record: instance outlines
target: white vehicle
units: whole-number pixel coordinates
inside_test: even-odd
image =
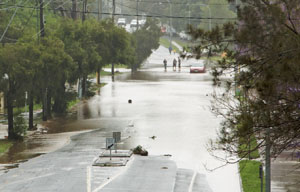
[[[135,19],[133,19],[130,24],[130,28],[136,28],[137,26],[137,20]]]
[[[141,26],[145,25],[146,21],[147,20],[142,19],[144,20],[139,20],[139,25]]]
[[[191,40],[191,36],[188,34],[187,34],[183,31],[182,30],[179,34],[179,37],[184,40]]]
[[[131,33],[137,30],[137,21],[138,20],[134,19],[130,22],[130,31]]]
[[[126,27],[126,19],[124,18],[119,18],[117,22],[117,25],[124,28]]]

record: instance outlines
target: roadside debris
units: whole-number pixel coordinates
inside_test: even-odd
[[[143,148],[141,145],[138,145],[137,147],[132,150],[134,154],[138,154],[144,156],[148,156],[148,151],[144,149]]]
[[[155,140],[156,138],[156,136],[153,136],[149,138]]]

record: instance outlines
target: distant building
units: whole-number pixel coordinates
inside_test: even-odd
[[[4,112],[5,103],[4,100],[4,95],[1,91],[0,93],[0,114],[3,114]]]

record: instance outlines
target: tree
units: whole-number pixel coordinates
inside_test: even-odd
[[[52,109],[52,104],[51,99],[54,98],[53,111],[57,113],[61,113],[65,112],[67,105],[66,106],[65,89],[65,84],[69,78],[71,72],[74,67],[72,58],[65,51],[64,44],[61,40],[57,38],[52,36],[48,36],[41,40],[41,61],[42,65],[40,69],[39,78],[41,82],[40,90],[42,94],[46,92],[46,98],[41,98],[44,103],[47,102],[47,112],[49,117]]]
[[[139,30],[138,30],[132,34],[135,42],[136,46],[135,50],[136,56],[135,62],[133,63],[131,67],[133,71],[134,71],[140,67],[140,66],[144,61],[146,59],[152,54],[152,50],[158,49],[159,45],[159,39],[161,35],[160,29],[157,24],[158,20],[147,19],[146,24]]]
[[[242,0],[242,6],[239,7],[237,22],[233,23],[228,23],[220,27],[215,27],[211,32],[207,32],[201,29],[190,28],[190,32],[194,38],[200,40],[198,46],[194,47],[194,52],[198,57],[202,57],[204,49],[211,48],[212,54],[218,54],[226,52],[227,57],[219,61],[217,65],[213,70],[215,78],[215,84],[221,85],[220,78],[223,74],[231,73],[236,77],[232,80],[226,81],[227,92],[221,97],[215,96],[214,113],[224,116],[224,120],[221,126],[218,139],[212,143],[211,149],[216,150],[223,150],[228,152],[232,155],[239,155],[241,158],[246,157],[254,150],[259,149],[268,156],[268,148],[271,148],[271,156],[276,157],[284,150],[288,149],[300,140],[300,121],[299,117],[300,113],[299,102],[300,97],[299,84],[299,77],[300,73],[299,64],[299,55],[300,26],[299,22],[300,8],[297,0],[283,1]],[[238,87],[242,90],[242,94],[235,98],[232,97]],[[250,146],[251,138],[256,138],[259,143],[254,146]],[[226,159],[227,163],[234,163],[230,159]],[[241,150],[241,145],[247,146]]]
[[[8,139],[16,139],[20,138],[19,131],[14,128],[14,117],[13,108],[17,103],[17,99],[23,98],[27,86],[26,81],[27,83],[29,78],[30,80],[31,72],[28,68],[30,63],[27,62],[30,55],[32,56],[39,53],[35,48],[31,50],[32,54],[28,55],[25,55],[31,47],[27,45],[21,44],[10,44],[1,46],[0,51],[0,75],[3,86],[1,91],[4,91],[5,95],[8,119]]]

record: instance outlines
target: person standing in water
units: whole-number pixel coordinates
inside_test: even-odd
[[[181,60],[179,56],[178,59],[178,68],[181,69]]]
[[[174,57],[173,64],[173,69],[175,72],[176,69],[177,61]]]
[[[163,61],[165,72],[167,69],[167,60],[165,58]]]

